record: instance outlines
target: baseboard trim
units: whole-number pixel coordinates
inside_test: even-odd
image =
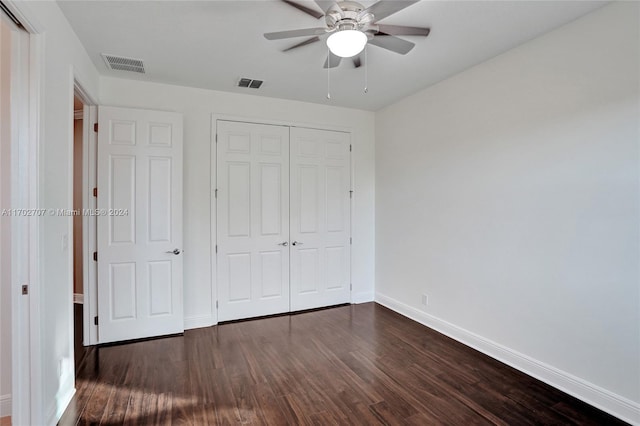
[[[12,399],[11,394],[7,394],[5,395],[0,395],[0,417],[11,416],[12,412]]]
[[[354,304],[358,304],[370,302],[374,301],[375,293],[371,291],[367,291],[363,292],[356,292],[352,293],[352,303]]]
[[[73,303],[76,304],[83,304],[84,300],[84,294],[74,293],[73,298]]]
[[[546,383],[583,401],[632,424],[640,425],[640,404],[623,397],[578,377],[537,360],[455,325],[405,304],[397,300],[376,292],[375,297],[376,302],[400,314],[437,331],[457,341],[475,349],[522,372]]]
[[[199,316],[184,318],[184,326],[185,330],[192,329],[200,328],[209,327],[216,324],[212,316],[210,315],[202,315],[204,316]]]

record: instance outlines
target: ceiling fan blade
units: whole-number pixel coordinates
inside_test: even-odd
[[[273,40],[290,38],[308,36],[315,36],[322,35],[326,33],[326,28],[306,28],[308,29],[291,30],[287,31],[273,32],[264,34],[264,37],[269,40]]]
[[[357,55],[352,58],[353,62],[355,68],[359,68],[362,64],[361,54]]]
[[[293,1],[287,0],[280,0],[287,4],[299,10],[312,16],[317,19],[318,19],[324,16],[324,14],[319,12],[318,11],[299,4]]]
[[[306,40],[283,50],[283,52],[286,52],[291,50],[297,48],[311,44],[320,40],[320,39],[317,35]]]
[[[382,33],[378,33],[372,38],[374,39],[369,40],[369,44],[375,45],[382,48],[401,54],[407,54],[415,45],[414,43],[404,40],[394,36]]]
[[[337,1],[329,0],[315,0],[315,2],[325,14],[330,8],[335,7],[339,10],[340,9],[336,2]]]
[[[428,36],[430,32],[430,28],[413,27],[392,25],[377,24],[379,32],[391,35],[400,36]]]
[[[325,63],[323,67],[325,69],[329,67],[329,62],[330,64],[330,68],[334,68],[338,66],[340,63],[342,58],[330,52]]]
[[[361,12],[360,16],[367,13],[370,13],[374,15],[374,19],[376,22],[385,18],[409,6],[418,2],[420,0],[381,0]]]

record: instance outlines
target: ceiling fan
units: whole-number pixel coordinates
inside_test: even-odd
[[[333,68],[339,65],[342,58],[352,57],[355,68],[361,65],[360,54],[367,43],[376,46],[401,54],[407,54],[416,44],[395,36],[428,36],[430,28],[414,27],[380,24],[379,21],[419,1],[420,0],[381,0],[367,8],[354,1],[314,0],[324,13],[289,0],[280,0],[318,19],[325,16],[326,27],[322,27],[265,33],[264,37],[269,40],[274,40],[310,36],[305,40],[284,50],[287,51],[314,43],[328,36],[326,41],[329,52],[323,68]]]

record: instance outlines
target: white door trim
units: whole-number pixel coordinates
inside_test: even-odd
[[[92,319],[97,315],[97,264],[93,260],[93,253],[97,251],[97,217],[92,215],[84,215],[82,225],[83,245],[83,342],[85,346],[94,345],[98,343],[97,327]],[[83,202],[83,208],[93,210],[97,208],[97,199],[93,195],[93,188],[97,187],[97,133],[93,131],[93,126],[98,120],[96,103],[91,102],[83,107],[83,175],[82,180]]]
[[[296,127],[302,127],[312,129],[336,131],[350,133],[352,150],[356,150],[358,133],[351,127],[325,123],[316,123],[291,121],[245,116],[232,115],[220,113],[211,113],[210,154],[210,210],[211,246],[210,250],[211,276],[211,304],[212,308],[211,319],[211,325],[218,324],[217,293],[217,254],[215,250],[217,243],[217,201],[215,197],[215,190],[217,186],[217,161],[216,146],[217,124],[218,120],[243,122],[247,123]],[[350,173],[351,179],[350,186],[353,196],[350,201],[350,227],[351,237],[353,234],[353,217],[356,197],[354,175],[355,166],[353,152],[350,154]],[[350,275],[353,268],[353,245],[350,244]],[[355,303],[353,290],[351,292],[351,303]]]
[[[93,322],[92,318],[97,315],[97,265],[93,260],[92,253],[96,251],[96,216],[90,215],[82,215],[82,222],[83,303],[83,345],[87,346],[98,344],[97,326]],[[82,142],[83,146],[82,171],[82,209],[87,210],[96,210],[96,199],[93,195],[93,188],[97,186],[96,179],[96,159],[97,133],[93,131],[93,124],[97,122],[97,102],[84,88],[77,75],[73,74],[73,91],[82,101],[84,105],[83,112],[83,119]]]
[[[29,259],[30,263],[30,304],[29,323],[30,353],[21,355],[30,358],[31,364],[30,368],[31,376],[28,387],[31,397],[31,422],[38,425],[44,421],[42,389],[41,328],[41,317],[40,313],[42,305],[40,297],[41,289],[41,252],[42,248],[40,243],[41,229],[41,220],[32,220],[29,231],[30,245]],[[40,189],[41,185],[40,166],[40,148],[43,123],[41,119],[41,101],[44,88],[44,75],[43,71],[45,36],[31,31],[30,38],[30,94],[29,105],[30,109],[29,166],[29,181],[27,191],[29,195],[29,205],[35,208],[40,208]],[[27,25],[20,17],[22,24]]]
[[[16,254],[15,264],[29,265],[25,279],[29,286],[27,312],[16,312],[15,307],[20,306],[24,297],[20,290],[20,284],[12,283],[12,305],[15,309],[12,313],[12,367],[14,375],[12,379],[12,423],[17,424],[42,424],[45,422],[42,398],[41,346],[40,311],[41,313],[40,285],[41,247],[40,243],[41,221],[39,217],[32,216],[26,226],[19,230],[28,243],[28,249]],[[15,188],[23,194],[24,208],[35,209],[40,208],[40,198],[39,189],[41,185],[39,150],[42,132],[41,109],[41,101],[44,85],[42,66],[44,59],[44,36],[41,25],[36,20],[27,3],[10,0],[2,1],[18,19],[28,33],[29,56],[28,97],[28,122],[22,127],[27,136],[21,141],[25,156],[18,168],[23,168],[24,175]],[[28,360],[28,375],[23,373],[19,363]],[[18,401],[27,402],[19,405]]]
[[[337,131],[354,134],[354,130],[349,126],[343,126],[326,123],[318,123],[290,121],[284,120],[268,119],[256,117],[242,116],[216,113],[212,113],[212,129],[216,130],[216,120],[242,122],[252,124],[257,124],[272,125],[294,127],[300,127],[312,129]],[[212,142],[215,143],[215,132],[212,135]]]

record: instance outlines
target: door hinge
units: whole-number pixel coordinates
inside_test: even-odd
[[[350,244],[352,244],[352,237],[350,237]]]
[[[216,134],[215,137],[215,143],[218,143],[218,134]]]
[[[217,300],[216,301],[216,309],[218,309],[219,304]]]
[[[215,245],[215,252],[217,255],[218,251],[218,247],[219,246]]]
[[[97,197],[97,188],[93,188],[93,196],[96,197]]]
[[[93,131],[97,133],[99,128],[99,127],[98,123],[94,123],[93,129],[95,130]]]
[[[352,146],[350,143],[349,147],[349,151],[352,152]]]
[[[94,325],[97,325],[95,326],[99,325],[98,316],[95,316],[94,319]]]
[[[350,290],[352,290],[352,283],[350,283]]]
[[[98,256],[97,252],[93,252],[93,260],[96,261],[98,260],[97,254]]]
[[[354,191],[352,190],[349,191],[350,198],[353,198],[353,195]]]
[[[214,192],[215,192],[215,197],[217,200],[218,196],[218,189],[216,188]]]
[[[22,291],[22,295],[28,295],[28,285],[22,285],[21,289]]]

